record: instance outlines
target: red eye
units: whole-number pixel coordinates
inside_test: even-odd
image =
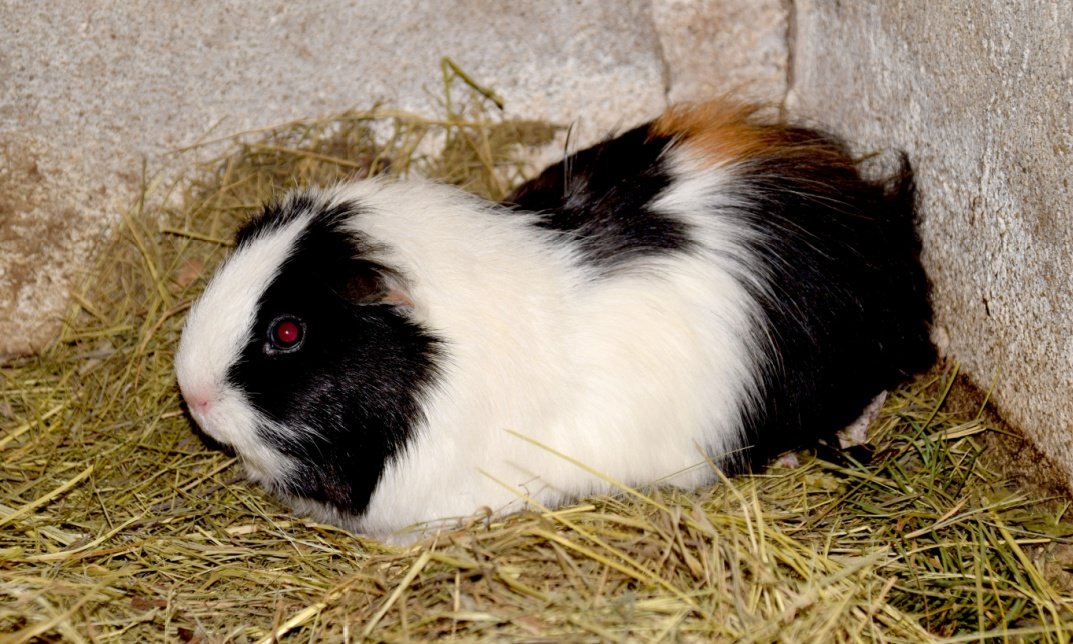
[[[270,339],[273,345],[279,349],[294,349],[301,343],[303,336],[303,328],[299,321],[293,318],[283,318],[273,323],[270,332]]]

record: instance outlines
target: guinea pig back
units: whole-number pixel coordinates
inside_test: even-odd
[[[830,435],[856,419],[873,397],[931,363],[929,302],[914,224],[912,179],[907,165],[887,181],[865,180],[840,141],[816,130],[763,120],[755,110],[716,103],[670,111],[653,122],[569,156],[495,204],[431,182],[369,180],[292,192],[257,216],[238,233],[235,248],[189,313],[176,358],[177,379],[191,414],[208,436],[235,449],[250,476],[303,513],[358,531],[382,534],[423,522],[519,508],[530,502],[547,506],[612,489],[609,479],[632,485],[663,483],[691,487],[713,480],[712,466],[738,473],[785,451]]]

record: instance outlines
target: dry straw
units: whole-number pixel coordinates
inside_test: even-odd
[[[172,183],[146,181],[141,199],[123,214],[123,228],[85,277],[57,342],[40,356],[8,361],[0,371],[0,634],[3,641],[399,641],[439,637],[539,641],[1057,641],[1071,640],[1073,594],[1059,556],[1070,551],[1064,505],[1012,491],[980,459],[988,426],[979,415],[953,413],[944,405],[955,375],[940,370],[892,393],[871,429],[872,449],[801,456],[801,466],[726,481],[690,494],[664,489],[631,490],[554,511],[537,510],[500,520],[475,519],[469,526],[406,549],[389,547],[291,515],[242,477],[232,458],[205,445],[191,429],[173,382],[172,359],[184,313],[223,254],[234,227],[262,201],[288,186],[377,173],[431,175],[496,199],[528,170],[515,159],[520,146],[547,143],[554,131],[544,124],[506,121],[448,103],[445,118],[433,120],[383,108],[245,134],[231,141],[226,154]],[[490,92],[476,92],[476,105],[488,105]]]

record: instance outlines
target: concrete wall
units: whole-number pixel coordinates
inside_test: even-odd
[[[71,279],[138,188],[143,158],[153,171],[190,162],[171,152],[213,130],[219,134],[386,102],[431,114],[438,112],[440,56],[447,55],[506,98],[508,113],[575,124],[580,144],[655,115],[670,101],[697,99],[732,88],[755,98],[785,100],[792,111],[833,127],[868,150],[906,149],[919,173],[926,261],[935,285],[938,344],[986,388],[999,375],[995,398],[1008,416],[1073,473],[1073,236],[1069,159],[1073,151],[1073,0],[991,2],[842,2],[835,0],[589,0],[574,2],[471,0],[333,0],[304,4],[252,0],[115,2],[70,0],[42,4],[0,0],[0,226],[0,355],[39,347],[55,333]]]
[[[926,266],[933,281],[937,320],[935,339],[945,353],[955,357],[978,384],[986,388],[997,381],[994,398],[1006,418],[1023,429],[1073,477],[1073,186],[1073,5],[1072,1],[946,2],[840,2],[828,0],[796,0],[794,17],[792,79],[787,104],[796,112],[821,118],[867,150],[893,147],[907,150],[917,171],[923,215]]]

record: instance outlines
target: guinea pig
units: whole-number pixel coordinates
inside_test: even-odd
[[[380,536],[416,524],[527,507],[552,507],[584,495],[613,492],[617,485],[667,484],[689,488],[713,481],[716,472],[741,473],[791,448],[809,445],[851,423],[874,397],[932,361],[927,279],[920,265],[909,164],[888,180],[865,180],[842,142],[820,131],[764,118],[756,109],[713,103],[671,110],[652,122],[562,159],[498,204],[428,181],[371,179],[292,192],[264,209],[238,232],[235,247],[189,312],[176,356],[177,379],[190,413],[206,434],[236,451],[249,476],[301,513],[356,531]]]

